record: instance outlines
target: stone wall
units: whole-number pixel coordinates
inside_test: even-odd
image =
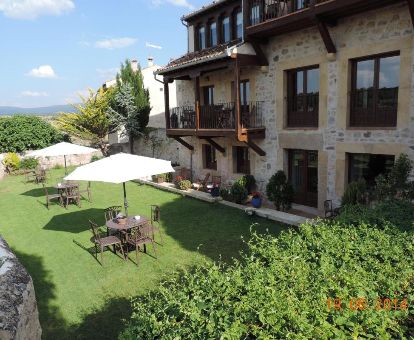
[[[0,237],[0,340],[6,340],[13,339],[20,340],[24,340],[28,339],[33,340],[40,339],[42,331],[40,326],[37,306],[33,282],[26,270],[11,251],[7,243]]]
[[[266,138],[255,142],[268,153],[264,158],[251,151],[251,173],[261,182],[266,183],[271,175],[280,169],[287,170],[287,149],[318,150],[318,208],[322,211],[324,199],[333,199],[338,205],[347,181],[346,153],[368,153],[398,155],[404,152],[414,161],[414,60],[413,27],[406,2],[398,4],[338,20],[338,25],[328,28],[338,51],[336,55],[328,55],[318,30],[314,27],[271,38],[268,43],[262,46],[269,63],[269,67],[253,67],[241,69],[241,79],[249,79],[251,86],[251,100],[264,101],[264,116],[266,127]],[[383,129],[357,129],[348,127],[349,108],[350,59],[383,53],[399,50],[401,62],[397,128]],[[319,65],[320,75],[319,116],[319,128],[297,129],[286,128],[287,104],[287,87],[286,70],[313,65]],[[233,78],[231,71],[221,71],[202,76],[199,85],[215,85],[215,103],[231,101],[231,82]],[[225,156],[217,152],[218,164],[217,172],[227,178],[238,177],[233,171],[231,146],[238,144],[234,139],[216,138],[217,142],[226,148]],[[178,81],[177,86],[177,105],[194,105],[194,81]],[[184,138],[196,148],[192,154],[193,165],[196,175],[201,176],[207,171],[202,168],[201,146],[203,142],[195,138]],[[191,152],[180,146],[180,163],[190,168],[191,160]]]

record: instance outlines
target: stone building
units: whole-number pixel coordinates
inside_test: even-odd
[[[245,173],[253,174],[259,183],[259,189],[263,191],[269,178],[278,170],[284,170],[295,188],[295,203],[307,207],[314,207],[321,211],[325,200],[333,200],[337,206],[348,182],[364,177],[370,186],[378,174],[386,172],[399,154],[406,153],[414,161],[414,37],[413,33],[414,1],[342,0],[219,0],[182,18],[188,28],[188,53],[155,72],[164,77],[167,136],[181,143],[180,164],[192,168],[198,178],[207,173],[222,176],[222,180],[236,179]],[[168,103],[169,84],[176,82],[177,108]]]

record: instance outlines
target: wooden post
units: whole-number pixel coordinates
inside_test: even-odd
[[[196,120],[196,129],[197,131],[200,127],[200,77],[196,75],[194,83],[195,98],[195,102]]]
[[[243,38],[245,37],[244,30],[245,32],[245,28],[251,25],[250,21],[249,4],[248,0],[243,0],[242,2],[243,24]]]
[[[164,79],[164,93],[165,111],[166,129],[170,129],[170,117],[169,98],[169,80],[165,78]]]
[[[238,138],[241,136],[241,112],[240,91],[240,68],[238,60],[236,56],[234,69],[235,73],[234,75],[235,77],[234,81],[235,91],[235,122],[236,134]]]

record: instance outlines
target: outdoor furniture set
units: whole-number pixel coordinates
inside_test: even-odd
[[[155,240],[155,233],[158,233],[162,243],[162,234],[159,226],[160,218],[160,207],[152,204],[151,209],[151,219],[143,216],[123,216],[121,213],[121,206],[113,206],[104,210],[107,230],[105,234],[100,233],[96,223],[89,221],[93,237],[91,241],[95,244],[96,256],[99,250],[101,257],[101,262],[103,265],[103,252],[106,247],[112,247],[115,254],[118,247],[121,252],[122,256],[125,261],[129,258],[129,250],[135,250],[136,258],[136,265],[138,265],[138,254],[141,246],[146,254],[146,245],[151,244],[156,257]]]
[[[23,174],[25,174],[26,182],[33,182],[37,183],[37,184],[46,182],[46,170],[42,168],[39,168],[35,169],[28,170]]]
[[[60,206],[67,208],[70,202],[75,202],[81,208],[81,198],[82,194],[87,194],[89,203],[91,200],[91,185],[89,181],[87,186],[84,190],[80,190],[80,185],[76,182],[67,181],[69,182],[59,183],[53,187],[57,193],[50,193],[44,182],[42,183],[45,193],[46,201],[46,205],[49,210],[49,205],[52,200],[57,200]]]

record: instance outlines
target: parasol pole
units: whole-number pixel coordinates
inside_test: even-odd
[[[128,215],[128,204],[126,196],[126,191],[125,182],[123,182],[123,187],[124,199],[124,203],[125,213],[127,217]]]
[[[67,171],[66,156],[65,154],[64,156],[64,160],[65,172],[65,176],[68,174]]]

